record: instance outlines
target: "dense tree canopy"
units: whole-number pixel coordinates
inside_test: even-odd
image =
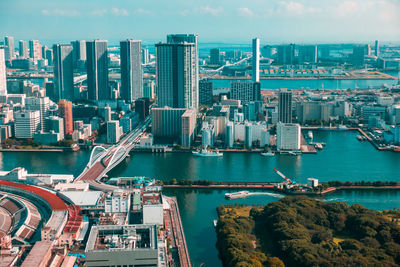
[[[217,246],[225,266],[283,266],[283,262],[287,266],[396,266],[400,264],[400,229],[391,213],[386,213],[367,209],[357,204],[350,206],[342,202],[327,203],[302,196],[303,197],[286,197],[276,202],[272,202],[262,208],[258,207],[252,209],[249,216],[235,216],[233,212],[225,207],[218,207],[220,218],[217,228],[218,239]],[[260,245],[255,249],[251,241],[254,238]]]

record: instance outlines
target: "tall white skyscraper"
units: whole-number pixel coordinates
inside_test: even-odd
[[[0,48],[0,96],[3,96],[7,95],[7,90],[6,77],[6,73],[5,56],[5,52],[3,48]]]
[[[26,41],[20,40],[19,43],[19,58],[24,59],[29,58],[29,56],[28,45]]]
[[[54,93],[51,97],[53,101],[57,101],[61,99],[72,100],[74,99],[73,69],[73,64],[72,45],[66,44],[53,44],[54,60],[54,81],[55,89]]]
[[[143,81],[142,60],[142,56],[141,41],[133,40],[125,40],[120,42],[121,68],[121,87],[120,92],[121,98],[127,102],[132,102],[139,98],[143,96]]]
[[[50,101],[48,97],[27,97],[25,101],[25,106],[26,110],[35,111],[39,111],[39,119],[40,117],[39,124],[39,128],[44,131],[45,129],[45,119],[48,115],[49,105],[50,107]]]
[[[259,82],[259,78],[260,60],[260,39],[258,38],[254,38],[252,41],[252,49],[253,53],[252,64],[252,78],[253,82]]]
[[[5,60],[11,60],[15,58],[14,40],[14,37],[6,36],[5,37],[5,43],[6,47],[5,56]]]
[[[156,44],[156,71],[157,85],[156,89],[157,99],[157,103],[159,107],[168,106],[174,108],[192,108],[197,110],[198,104],[198,49],[197,35],[189,34],[181,34],[177,35],[167,35],[167,43],[162,43]]]
[[[14,122],[15,137],[18,138],[33,138],[33,135],[36,131],[40,130],[40,111],[36,110],[32,110],[30,111],[16,112],[14,115]]]
[[[278,151],[285,150],[300,150],[301,140],[301,128],[299,124],[285,123],[278,122],[277,127],[277,149]]]

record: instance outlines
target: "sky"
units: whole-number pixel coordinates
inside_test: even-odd
[[[9,35],[19,39],[36,39],[49,43],[83,39],[106,39],[112,44],[127,38],[142,40],[144,44],[164,41],[168,33],[195,33],[199,35],[199,42],[216,43],[250,43],[250,38],[261,37],[261,43],[317,43],[372,42],[377,39],[383,42],[400,42],[400,0],[231,0],[0,0],[0,36]]]

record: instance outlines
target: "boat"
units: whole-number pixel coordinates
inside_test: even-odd
[[[213,224],[215,228],[216,227],[218,222],[218,220],[213,220]]]
[[[203,149],[200,151],[192,151],[192,153],[194,156],[205,157],[218,157],[223,156],[223,154],[222,152],[207,150],[208,149]]]
[[[357,140],[362,141],[366,140],[366,138],[365,137],[361,135],[358,135],[356,136]]]
[[[398,146],[393,148],[393,152],[400,152],[400,147]]]
[[[298,156],[296,155],[301,155],[301,152],[297,151],[299,152],[291,151],[289,151],[288,154],[291,155]]]
[[[323,149],[323,145],[320,143],[316,143],[315,146],[316,149],[321,150]]]
[[[309,138],[309,139],[313,139],[313,132],[312,131],[308,131],[308,134],[307,134]]]
[[[267,156],[272,157],[270,156],[275,156],[275,153],[271,151],[267,151],[269,152],[264,152],[260,154],[263,156]]]
[[[347,126],[340,124],[337,129],[337,130],[342,131],[350,130],[349,129]]]
[[[249,194],[249,192],[247,191],[241,191],[237,192],[231,193],[226,193],[225,196],[225,198],[229,199],[233,199],[244,198],[248,196]]]

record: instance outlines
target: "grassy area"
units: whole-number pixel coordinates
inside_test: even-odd
[[[229,216],[235,215],[235,217],[248,217],[250,213],[250,210],[254,207],[250,206],[242,206],[244,207],[238,206],[234,206],[236,207],[224,207],[224,209],[223,214],[226,214],[221,217],[227,216],[225,215],[227,214],[231,215]]]

